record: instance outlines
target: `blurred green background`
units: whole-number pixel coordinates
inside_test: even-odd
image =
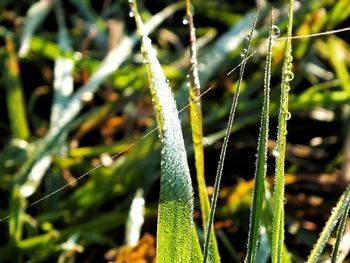
[[[159,143],[157,131],[143,137],[156,126],[148,86],[148,81],[135,31],[135,24],[127,1],[62,0],[18,1],[2,0],[0,4],[0,60],[1,64],[0,91],[0,218],[0,262],[153,262],[159,187]],[[255,1],[193,0],[194,22],[196,26],[200,77],[203,90],[211,88],[202,98],[203,108],[206,178],[210,193],[213,183],[222,140],[238,73],[226,74],[240,62],[240,52],[257,6],[261,8],[259,21],[251,49],[256,52],[248,61],[227,156],[215,225],[222,262],[241,262],[245,256],[250,201],[261,110],[267,34],[271,7],[275,8],[276,23],[283,37],[286,28],[288,1]],[[349,151],[350,81],[350,32],[341,33],[293,40],[294,78],[291,84],[290,111],[292,116],[288,124],[286,163],[286,244],[294,262],[304,262],[337,199],[350,181]],[[184,2],[162,1],[138,1],[142,17],[146,23],[161,63],[173,89],[180,111],[188,102],[186,84],[189,65],[188,43],[189,32],[186,23]],[[305,35],[348,27],[350,23],[350,6],[347,0],[295,0],[294,35]],[[275,145],[280,83],[284,41],[275,39],[273,51],[268,179],[272,183],[274,172],[273,149]],[[131,204],[137,190],[142,188],[145,201],[145,220],[141,230],[141,240],[136,247],[126,247],[126,224]],[[195,190],[196,182],[188,112],[184,110],[180,114]],[[196,204],[194,217],[200,227],[198,199],[195,191]],[[349,242],[341,252],[346,254],[350,249]],[[262,244],[263,250],[268,253],[268,244]]]

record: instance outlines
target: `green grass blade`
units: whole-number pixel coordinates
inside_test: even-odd
[[[201,263],[203,260],[203,256],[200,243],[199,240],[196,228],[196,226],[193,226],[192,231],[192,244],[191,259],[190,263]]]
[[[264,179],[266,175],[267,163],[267,149],[268,135],[269,115],[270,93],[271,65],[272,60],[273,30],[274,17],[272,12],[271,26],[269,32],[268,45],[268,49],[265,67],[264,88],[264,98],[261,116],[260,132],[258,142],[258,147],[257,151],[258,153],[256,161],[255,176],[255,183],[252,197],[252,201],[250,219],[250,224],[247,249],[247,254],[244,262],[255,262],[257,253],[261,220],[264,200]]]
[[[6,66],[4,69],[5,80],[6,86],[6,98],[11,130],[13,138],[18,138],[26,140],[30,137],[30,132],[28,123],[26,110],[23,89],[22,84],[20,78],[20,70],[15,48],[14,42],[11,36],[9,34],[6,38],[6,49],[7,53]]]
[[[19,52],[19,56],[22,57],[26,56],[29,50],[31,38],[32,38],[34,32],[37,28],[44,20],[50,11],[54,3],[54,0],[39,0],[39,1],[33,4],[28,11],[25,19],[24,26],[22,29],[21,42],[21,44]]]
[[[227,32],[217,39],[213,44],[199,59],[199,64],[205,65],[205,70],[199,72],[199,79],[201,84],[204,85],[221,67],[224,62],[227,61],[227,57],[230,53],[239,48],[245,40],[244,34],[248,31],[251,25],[252,20],[256,11],[252,10],[254,11],[249,12],[236,24]],[[179,108],[183,108],[186,104],[188,93],[187,80],[181,87],[181,89],[177,92],[176,96],[177,102]]]
[[[133,10],[135,17],[137,28],[141,38],[141,48],[146,64],[148,75],[150,82],[150,88],[158,123],[162,145],[161,156],[161,179],[160,198],[158,212],[157,245],[157,260],[159,263],[168,262],[190,262],[191,258],[192,245],[193,221],[192,215],[193,211],[193,196],[191,179],[189,171],[181,127],[175,102],[168,82],[157,58],[151,42],[144,30],[143,24],[137,10],[136,2],[133,0]]]
[[[276,157],[276,172],[275,179],[274,202],[273,228],[272,251],[272,263],[277,263],[282,261],[284,234],[284,171],[285,153],[287,129],[287,120],[291,117],[288,108],[289,92],[290,88],[289,83],[291,81],[293,74],[291,70],[292,64],[292,57],[291,53],[292,49],[291,43],[291,39],[287,39],[285,46],[285,55],[283,64],[281,89],[280,106],[278,121],[278,125],[277,144],[275,149]],[[287,33],[287,37],[292,37],[293,15],[293,0],[290,0],[288,26]]]
[[[318,262],[318,260],[326,244],[329,239],[331,234],[337,223],[346,210],[350,202],[350,184],[349,184],[336,205],[332,210],[332,213],[321,233],[317,241],[308,258],[307,263],[314,263]]]
[[[262,219],[261,219],[264,226],[267,232],[268,241],[269,241],[270,249],[271,251],[271,247],[273,235],[273,231],[272,227],[273,223],[273,212],[272,195],[272,191],[267,183],[266,185],[265,183],[265,205],[263,209]],[[283,249],[282,262],[285,263],[292,263],[290,254],[285,245],[283,245]]]
[[[350,208],[350,202],[349,202],[340,220],[336,235],[336,242],[333,248],[331,256],[331,263],[335,263],[339,262],[339,249],[340,245],[345,229],[349,212]]]
[[[131,246],[135,246],[139,240],[143,223],[144,223],[144,214],[145,210],[144,206],[145,206],[144,192],[142,188],[139,188],[136,192],[132,201],[129,211],[125,229],[125,241],[126,245]]]
[[[240,67],[238,83],[237,84],[236,92],[234,95],[231,107],[230,112],[228,123],[223,143],[220,154],[219,160],[213,192],[213,196],[212,196],[210,212],[207,229],[205,236],[204,250],[203,253],[204,253],[203,262],[206,263],[208,259],[209,251],[209,246],[211,238],[211,230],[213,225],[216,206],[217,201],[219,193],[220,184],[222,175],[226,151],[232,127],[239,96],[240,88],[242,81],[246,63],[246,59],[249,53],[251,40],[252,40],[253,33],[255,28],[258,16],[258,12],[257,12],[251,27],[247,43],[246,48],[242,50],[242,63]]]
[[[66,57],[65,54],[72,53],[72,48],[70,42],[69,36],[66,28],[62,5],[61,1],[56,0],[55,9],[56,17],[58,24],[59,28],[58,35],[58,42],[60,50],[59,54],[55,60],[54,77],[54,84],[53,82],[54,93],[52,109],[50,122],[51,126],[59,122],[61,115],[65,108],[65,104],[66,104],[69,97],[73,91],[73,76],[74,62],[73,58]]]
[[[210,204],[205,181],[204,170],[204,159],[203,136],[202,111],[200,98],[201,90],[198,69],[197,53],[196,38],[196,34],[193,20],[191,0],[186,0],[186,14],[188,21],[190,36],[190,48],[189,46],[190,54],[190,66],[188,83],[189,87],[190,116],[191,122],[193,146],[194,150],[196,172],[197,176],[198,188],[202,219],[202,224],[205,233],[210,212]],[[214,230],[212,227],[210,250],[213,262],[221,262]]]

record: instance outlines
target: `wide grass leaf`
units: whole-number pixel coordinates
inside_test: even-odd
[[[193,221],[192,215],[193,211],[193,192],[183,137],[177,109],[168,81],[157,58],[151,42],[143,28],[143,24],[137,10],[135,1],[133,10],[141,40],[141,47],[150,83],[150,89],[155,110],[162,144],[161,157],[161,177],[160,196],[158,212],[157,243],[157,259],[159,263],[166,262],[190,262],[191,258],[192,245]]]

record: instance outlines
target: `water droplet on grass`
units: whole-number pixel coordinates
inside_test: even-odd
[[[290,120],[291,118],[291,114],[292,113],[288,112],[287,111],[286,120]]]
[[[286,81],[290,82],[291,81],[294,79],[294,73],[292,71],[288,71],[286,74]]]
[[[277,146],[273,149],[272,154],[274,157],[278,157],[279,156],[279,152]]]
[[[274,25],[273,25],[271,29],[271,35],[273,39],[277,39],[280,35],[280,30],[278,26]]]
[[[241,53],[240,54],[240,55],[243,59],[247,54],[248,50],[247,52],[247,49],[242,49]]]
[[[182,22],[185,26],[186,25],[189,23],[189,18],[186,14],[183,18]]]
[[[92,101],[93,97],[93,93],[88,91],[85,91],[81,93],[80,98],[83,102],[88,102]]]

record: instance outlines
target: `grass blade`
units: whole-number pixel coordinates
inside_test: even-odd
[[[211,236],[211,229],[213,225],[216,205],[218,197],[220,185],[224,163],[228,142],[230,135],[232,127],[239,96],[240,88],[243,78],[246,63],[246,59],[249,53],[250,45],[252,37],[256,24],[258,16],[258,12],[257,12],[253,22],[251,28],[246,47],[242,52],[242,63],[240,67],[239,76],[235,95],[234,95],[230,111],[230,113],[222,148],[221,149],[215,182],[214,185],[213,194],[212,198],[209,219],[206,233],[205,235],[204,252],[203,262],[206,263],[208,258],[209,251],[209,247]]]
[[[331,256],[331,263],[333,263],[342,262],[338,260],[339,258],[339,251],[340,245],[345,229],[349,212],[350,208],[350,202],[349,202],[340,220],[336,235],[336,242],[333,248]]]
[[[145,61],[150,83],[150,88],[158,123],[162,145],[161,156],[161,181],[160,198],[158,212],[157,247],[157,261],[161,263],[164,262],[190,262],[191,258],[192,244],[192,239],[193,227],[193,196],[191,179],[188,166],[184,142],[175,102],[170,87],[157,58],[150,39],[144,31],[144,27],[138,12],[136,2],[133,0],[133,10],[135,17],[137,28],[141,38],[141,48]]]
[[[273,229],[272,250],[272,263],[282,262],[282,260],[284,237],[284,171],[285,153],[287,129],[287,120],[291,117],[288,108],[289,93],[290,87],[289,82],[293,79],[293,74],[291,70],[292,64],[292,57],[291,52],[292,50],[291,41],[293,21],[293,5],[294,1],[290,0],[287,36],[288,38],[285,45],[285,55],[283,64],[281,89],[280,106],[278,121],[278,125],[277,144],[275,149],[276,163],[274,199]]]
[[[250,29],[252,19],[254,19],[254,11],[248,13],[236,24],[227,32],[224,34],[208,49],[206,51],[199,59],[199,64],[205,65],[205,70],[199,72],[199,78],[201,85],[204,85],[213,75],[216,72],[220,69],[222,64],[226,61],[229,53],[239,48],[239,47],[245,40],[244,33]],[[187,82],[184,82],[181,88],[176,94],[177,103],[179,108],[183,108],[186,104],[186,99],[188,95],[188,91]]]
[[[265,67],[264,88],[264,98],[261,116],[260,133],[259,135],[256,164],[255,173],[255,183],[252,197],[252,201],[250,219],[250,224],[248,240],[248,248],[245,262],[255,262],[257,253],[261,220],[264,200],[264,179],[266,175],[267,165],[267,149],[268,135],[269,115],[270,93],[271,66],[272,58],[273,32],[274,16],[272,11],[271,26],[269,32],[268,45],[268,49]]]
[[[189,85],[189,92],[190,114],[192,134],[195,162],[197,177],[199,197],[202,219],[203,229],[205,233],[210,212],[210,204],[205,181],[204,170],[204,159],[203,136],[202,111],[200,97],[201,93],[201,89],[198,70],[198,68],[196,38],[196,34],[193,20],[191,0],[186,0],[186,18],[188,21],[190,36],[190,66],[188,83]],[[212,227],[210,250],[213,262],[221,262],[214,230]]]
[[[6,51],[7,53],[6,66],[4,69],[4,73],[6,80],[6,99],[9,117],[12,135],[15,138],[19,138],[25,140],[29,138],[30,134],[29,126],[28,124],[22,84],[20,78],[20,70],[15,48],[14,42],[9,33],[6,37]]]
[[[39,0],[39,1],[32,5],[28,11],[25,20],[23,30],[22,28],[21,44],[19,52],[19,56],[22,57],[26,56],[28,52],[30,47],[30,43],[32,36],[34,32],[37,28],[43,21],[46,17],[50,11],[53,5],[55,0]]]
[[[318,262],[318,260],[332,232],[338,221],[344,213],[346,210],[350,202],[350,184],[349,184],[344,193],[343,193],[335,207],[332,209],[332,213],[321,233],[315,245],[308,258],[307,263],[314,263]]]
[[[267,232],[268,242],[269,240],[270,249],[271,251],[271,247],[273,235],[273,228],[272,230],[273,222],[273,208],[272,195],[272,191],[267,183],[266,185],[265,183],[265,205],[263,209],[262,222]],[[285,263],[292,263],[291,256],[284,243],[283,248],[282,262]]]
[[[128,218],[126,222],[125,239],[125,241],[126,245],[131,246],[135,246],[139,240],[141,232],[141,229],[144,222],[145,205],[144,192],[142,188],[139,188],[136,192],[132,201],[128,215]]]
[[[67,30],[65,25],[65,21],[62,6],[61,0],[56,0],[55,7],[56,18],[58,23],[59,28],[58,35],[58,42],[60,53],[55,60],[54,77],[54,84],[53,82],[54,93],[52,109],[50,122],[51,126],[59,122],[60,117],[65,108],[65,104],[66,104],[69,97],[73,91],[73,77],[74,59],[65,56],[65,54],[72,53],[72,49],[69,38]]]

